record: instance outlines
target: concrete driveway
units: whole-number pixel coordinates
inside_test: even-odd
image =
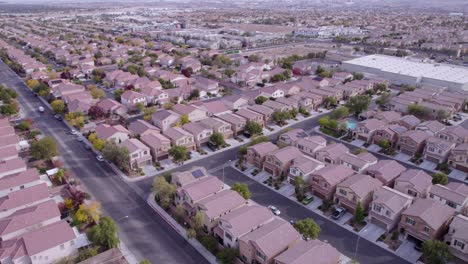
[[[412,157],[408,155],[403,153],[399,153],[395,155],[394,158],[394,159],[405,162],[409,161],[411,158]]]
[[[448,176],[451,178],[466,182],[467,182],[467,173],[464,172],[459,170],[454,169],[453,168],[451,172]]]
[[[365,141],[357,139],[350,142],[350,143],[355,146],[360,147],[362,147],[365,143]]]
[[[381,150],[381,146],[380,148],[379,146],[375,144],[371,144],[367,149],[370,151],[377,152]]]
[[[420,168],[421,167],[428,170],[434,170],[437,166],[437,164],[426,160],[425,160],[420,164]]]
[[[421,257],[422,253],[423,252],[418,251],[413,247],[415,247],[415,243],[411,241],[407,240],[404,240],[400,247],[396,250],[396,254],[406,260],[412,263],[416,263],[419,258]]]
[[[377,240],[381,235],[385,233],[385,229],[382,228],[374,224],[370,223],[368,223],[359,233],[361,236],[371,241],[377,241]]]

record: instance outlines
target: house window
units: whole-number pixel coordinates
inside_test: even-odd
[[[391,212],[388,210],[386,210],[385,214],[388,218],[389,217],[391,216]]]
[[[347,194],[347,192],[345,190],[341,189],[339,189],[339,193],[342,195],[346,196]]]
[[[407,217],[406,219],[406,223],[410,225],[414,226],[416,223],[414,219],[410,218]]]
[[[431,193],[430,196],[430,198],[434,199],[432,198],[434,198],[434,194]]]
[[[266,260],[266,256],[262,254],[262,253],[257,250],[256,252],[256,256],[260,257],[261,259],[265,261]]]
[[[407,192],[408,194],[414,197],[417,197],[417,192],[416,192],[412,190],[409,190],[408,188]]]
[[[61,250],[64,250],[65,247],[64,244],[61,244],[60,247]]]
[[[454,246],[457,247],[458,247],[462,250],[464,249],[465,245],[463,242],[456,240],[454,240]]]
[[[456,204],[455,203],[451,201],[447,201],[446,204],[451,207],[454,208],[456,208]]]
[[[426,226],[424,226],[423,231],[423,232],[428,233],[430,232],[430,228]]]
[[[382,207],[380,205],[376,204],[373,206],[374,211],[379,212],[380,214]]]
[[[232,236],[230,234],[226,233],[225,235],[228,240],[232,241]]]

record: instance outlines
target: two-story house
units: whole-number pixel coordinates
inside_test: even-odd
[[[316,151],[315,152],[315,158],[320,161],[325,163],[332,164],[340,164],[340,157],[345,154],[349,153],[349,149],[344,145],[340,143],[336,143],[334,144],[330,144],[325,147],[321,148]]]
[[[430,199],[416,199],[412,205],[402,212],[401,220],[398,226],[400,232],[404,234],[405,238],[412,237],[414,240],[422,242],[433,239],[439,239],[446,231],[455,211],[455,209]]]
[[[448,141],[445,140],[437,137],[431,137],[426,140],[426,145],[424,149],[423,155],[424,159],[425,159],[431,162],[438,163],[444,163],[447,161],[451,151],[456,145],[456,143]]]
[[[263,163],[263,170],[271,174],[275,177],[278,177],[282,175],[287,175],[292,162],[296,158],[303,155],[301,151],[295,147],[291,146],[287,146],[287,147],[280,149],[274,151],[267,154]]]
[[[257,123],[261,125],[262,127],[265,125],[262,114],[248,110],[244,108],[243,109],[239,109],[239,110],[235,112],[235,116],[236,115],[243,118],[248,121]]]
[[[128,125],[128,129],[130,132],[131,136],[136,137],[142,136],[146,134],[153,133],[160,133],[160,129],[151,124],[144,120],[139,119],[133,122]]]
[[[296,147],[305,154],[306,154],[312,157],[315,157],[315,153],[320,149],[326,147],[327,143],[326,139],[321,136],[307,136],[309,137],[299,138],[292,144]]]
[[[415,169],[408,169],[400,174],[400,176],[395,180],[394,185],[394,189],[409,195],[413,197],[420,198],[426,198],[430,189],[432,185],[432,177],[423,170]]]
[[[404,127],[397,124],[386,124],[376,130],[373,136],[373,140],[372,140],[374,144],[379,144],[380,140],[385,140],[389,142],[391,147],[395,147],[401,135],[407,131],[407,128]]]
[[[454,143],[461,144],[468,143],[468,129],[460,125],[456,125],[458,126],[450,126],[436,133],[436,136],[440,138]]]
[[[409,207],[412,203],[414,197],[410,196],[388,187],[389,186],[383,186],[374,192],[372,201],[369,208],[369,216],[370,222],[385,229],[388,233],[400,223],[401,213]]]
[[[302,240],[297,243],[275,258],[275,264],[281,264],[302,263],[313,260],[313,263],[330,264],[340,263],[341,253],[335,248],[327,242],[323,242],[319,240],[314,240],[304,241]]]
[[[447,127],[443,124],[435,120],[430,120],[432,121],[427,121],[423,122],[416,126],[415,130],[418,130],[423,131],[432,136],[434,136],[439,132],[446,128]]]
[[[182,126],[184,130],[188,132],[194,137],[195,141],[197,147],[200,147],[205,144],[209,141],[210,137],[213,133],[213,130],[205,127],[201,125],[198,123],[188,123]]]
[[[121,143],[121,147],[128,149],[130,160],[129,159],[131,169],[143,168],[144,167],[152,164],[152,157],[150,152],[150,148],[144,144],[139,140],[135,138],[131,138]]]
[[[208,129],[210,129],[214,131],[212,132],[217,132],[222,134],[224,139],[228,139],[232,137],[233,136],[233,132],[231,128],[231,124],[228,123],[220,119],[212,117],[211,117],[200,120],[198,123],[204,127]]]
[[[449,227],[449,230],[445,237],[445,241],[449,246],[450,252],[458,258],[468,263],[468,232],[467,234],[468,226],[468,217],[460,214],[457,214],[453,219]]]
[[[402,116],[396,123],[408,129],[408,130],[412,130],[416,128],[421,122],[421,120],[413,115],[404,115],[406,116]]]
[[[298,139],[307,137],[307,133],[302,129],[293,129],[284,133],[279,136],[277,144],[280,144],[294,146],[295,142],[297,142]]]
[[[337,184],[336,188],[336,192],[334,198],[335,203],[346,208],[350,211],[354,213],[356,209],[358,203],[360,202],[364,210],[367,210],[372,198],[375,191],[383,185],[379,180],[375,179],[368,175],[358,174],[349,177],[340,183]]]
[[[380,128],[386,124],[382,121],[377,119],[366,119],[366,120],[358,122],[356,128],[353,132],[353,136],[357,139],[369,143],[372,139],[376,130]]]
[[[105,124],[100,124],[95,129],[97,137],[104,140],[109,141],[115,141],[116,143],[120,143],[128,139],[129,139],[129,135],[130,133],[126,128],[121,125],[117,125],[113,126]]]
[[[401,135],[399,138],[397,145],[397,149],[403,153],[408,155],[413,156],[422,152],[424,148],[426,141],[430,136],[430,135],[423,131],[419,130],[409,130]]]
[[[234,136],[236,136],[240,134],[244,131],[247,120],[244,118],[234,114],[230,114],[228,113],[218,116],[219,120],[220,119],[231,125],[231,128]]]
[[[308,183],[313,194],[325,200],[331,200],[336,192],[336,186],[355,173],[353,170],[345,166],[336,164],[337,165],[329,165],[318,170],[314,172],[310,175]]]
[[[158,133],[148,133],[143,135],[140,139],[150,150],[151,155],[153,159],[153,161],[157,161],[162,160],[169,158],[169,157],[168,153],[171,146],[171,140],[163,135]]]
[[[131,90],[126,90],[121,96],[121,103],[125,106],[130,109],[134,109],[136,108],[138,104],[147,105],[147,99],[145,95]]]
[[[375,164],[370,166],[364,171],[369,175],[381,181],[384,185],[392,187],[396,178],[407,169],[399,163],[393,160],[380,160]]]
[[[468,173],[468,143],[464,143],[466,144],[461,144],[457,146],[451,151],[448,161],[448,163],[457,169],[462,171],[466,173]]]
[[[274,111],[274,110],[268,107],[261,105],[255,104],[253,105],[246,108],[246,109],[250,110],[250,111],[258,113],[262,115],[264,124],[268,124],[271,120],[271,117]]]
[[[189,105],[178,104],[173,106],[172,110],[176,113],[180,115],[180,116],[185,115],[187,116],[190,122],[195,122],[203,119],[207,117],[207,113],[203,110],[190,105]]]
[[[189,183],[178,188],[176,192],[174,201],[176,205],[184,205],[186,216],[194,215],[196,212],[195,207],[196,203],[214,194],[224,190],[224,183],[216,177],[212,176],[208,176],[204,177],[201,177],[196,180]]]
[[[28,169],[22,172],[7,175],[0,178],[0,197],[3,197],[14,191],[16,191],[43,183],[39,176],[38,170],[34,168],[32,169]]]
[[[195,150],[195,143],[194,136],[190,133],[179,127],[170,127],[163,131],[164,135],[171,140],[171,144],[177,146],[183,146],[187,148],[187,150],[192,151],[190,150]]]
[[[279,149],[276,145],[270,142],[264,142],[251,146],[247,148],[246,161],[246,162],[259,168],[263,168],[263,163],[265,160],[266,155],[270,153]]]
[[[458,182],[451,182],[446,185],[436,184],[432,186],[429,192],[429,199],[437,201],[447,205],[455,209],[457,213],[461,213],[466,214],[468,213],[468,187],[466,184]]]
[[[306,155],[302,155],[293,159],[290,167],[288,177],[288,181],[289,183],[294,185],[297,177],[302,177],[306,183],[309,181],[309,175],[319,169],[324,168],[325,164]]]
[[[153,114],[152,113],[151,119],[154,125],[163,131],[169,128],[180,121],[180,115],[175,113],[175,112],[168,110],[160,110]]]
[[[351,153],[346,153],[339,157],[340,161],[340,164],[344,165],[350,168],[359,173],[363,171],[369,167],[377,163],[378,159],[373,155],[367,152],[363,152],[356,155],[355,155]]]

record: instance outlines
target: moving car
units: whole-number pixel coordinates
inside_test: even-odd
[[[331,214],[332,219],[337,220],[343,216],[346,212],[346,209],[342,207],[337,207],[332,214],[332,216]]]
[[[38,110],[40,113],[44,113],[45,110],[44,107],[40,106],[39,108],[38,106]]]
[[[75,129],[72,129],[70,132],[70,134],[75,135],[78,133]]]
[[[58,120],[61,121],[63,120],[63,117],[60,115],[57,114],[53,116]]]
[[[102,155],[98,155],[96,158],[98,161],[103,162],[104,160],[104,159]]]
[[[279,215],[281,214],[280,210],[278,210],[275,206],[269,205],[268,208],[272,211],[274,215]]]

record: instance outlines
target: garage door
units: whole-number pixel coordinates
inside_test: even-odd
[[[401,147],[400,151],[405,154],[412,156],[413,156],[413,152],[409,150],[402,148]]]
[[[463,166],[459,164],[458,164],[454,167],[457,167],[455,168],[464,172],[467,172],[468,174],[468,167]]]
[[[380,227],[385,229],[386,231],[387,229],[387,224],[384,222],[374,217],[371,218],[371,223],[372,223]]]
[[[367,137],[360,135],[358,137],[359,140],[367,141]]]
[[[439,160],[436,158],[430,156],[426,156],[425,159],[431,162],[435,163],[439,163]]]
[[[269,173],[273,175],[274,174],[273,170],[270,169],[266,167],[265,166],[264,170]]]

